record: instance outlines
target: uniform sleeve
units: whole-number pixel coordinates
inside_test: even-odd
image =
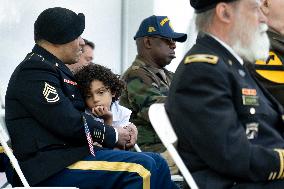
[[[184,146],[184,150],[193,151],[212,169],[219,173],[234,177],[242,178],[247,180],[260,181],[283,178],[283,150],[271,149],[250,143],[246,136],[243,124],[238,118],[238,114],[233,103],[234,93],[233,95],[234,87],[226,75],[218,68],[212,70],[212,66],[219,66],[206,63],[192,63],[188,65],[183,65],[186,67],[179,76],[181,76],[171,85],[176,85],[175,90],[174,98],[170,98],[167,108],[173,125],[178,135],[180,141],[183,141],[183,144],[190,144],[192,149],[187,149]]]
[[[77,143],[86,142],[86,138],[85,134],[82,116],[85,115],[89,128],[91,134],[101,132],[102,135],[98,136],[93,135],[94,141],[101,142],[108,147],[113,147],[115,142],[115,132],[112,127],[103,125],[102,123],[95,121],[85,114],[77,110],[69,99],[62,90],[60,79],[56,70],[42,64],[41,68],[22,70],[17,79],[21,83],[18,86],[18,99],[22,104],[23,107],[27,109],[32,116],[45,128],[55,135],[74,142],[74,139]],[[103,136],[104,140],[101,140]]]
[[[127,99],[129,104],[131,108],[132,109],[138,112],[137,116],[143,120],[149,122],[148,114],[148,110],[151,104],[152,104],[156,102],[161,102],[161,103],[165,102],[166,98],[166,96],[163,92],[163,90],[161,90],[151,74],[147,73],[144,70],[140,69],[136,70],[129,74],[129,77],[125,80],[126,84],[126,88],[128,95],[127,94],[128,99]],[[124,101],[120,101],[120,104],[124,105]]]

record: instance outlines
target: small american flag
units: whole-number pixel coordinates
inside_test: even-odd
[[[86,137],[87,139],[90,152],[94,157],[95,155],[95,154],[93,146],[93,141],[89,130],[87,122],[85,117],[83,115],[83,120],[84,124]]]

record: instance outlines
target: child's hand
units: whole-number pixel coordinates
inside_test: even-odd
[[[110,125],[112,125],[113,117],[112,112],[105,106],[99,105],[101,106],[97,106],[93,108],[92,107],[92,112],[95,116],[103,119],[105,123],[105,124]]]

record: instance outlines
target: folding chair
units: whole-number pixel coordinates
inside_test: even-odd
[[[62,187],[31,187],[28,183],[18,163],[18,161],[14,155],[10,147],[9,148],[10,138],[8,131],[6,127],[5,120],[5,106],[4,101],[2,98],[1,93],[0,95],[0,142],[5,152],[17,173],[24,187],[15,187],[17,188],[26,189],[24,188],[42,189],[46,189],[50,188],[55,189],[62,189]],[[77,189],[77,187],[64,187],[64,189]],[[5,187],[6,185],[6,184],[2,186],[0,187]]]
[[[164,145],[170,154],[180,171],[187,183],[190,187],[192,189],[198,189],[198,187],[192,176],[188,170],[173,144],[177,141],[177,137],[173,129],[167,114],[163,103],[156,103],[151,105],[148,112],[150,121],[154,129]]]
[[[136,151],[137,152],[142,152],[142,151],[138,145],[139,144],[135,144],[134,147],[134,148]]]
[[[9,133],[8,135],[7,129],[5,123],[5,114],[4,109],[1,109],[0,112],[0,142],[2,146],[3,147],[5,152],[17,173],[20,179],[24,186],[25,187],[30,187],[19,165],[17,160],[14,155],[11,149],[8,144],[10,140]]]
[[[1,87],[0,85],[0,110],[1,108],[4,109],[5,107],[5,105],[3,95],[1,95],[1,90],[2,92]]]

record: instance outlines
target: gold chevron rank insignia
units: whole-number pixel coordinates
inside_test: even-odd
[[[212,64],[217,64],[218,60],[218,57],[213,55],[205,54],[196,54],[194,55],[186,56],[184,60],[184,64],[187,64],[195,62],[202,62]]]
[[[58,94],[55,88],[56,87],[54,87],[49,84],[45,82],[45,85],[43,90],[43,94],[45,98],[48,101],[46,102],[53,103],[59,101],[59,99],[60,99]]]

